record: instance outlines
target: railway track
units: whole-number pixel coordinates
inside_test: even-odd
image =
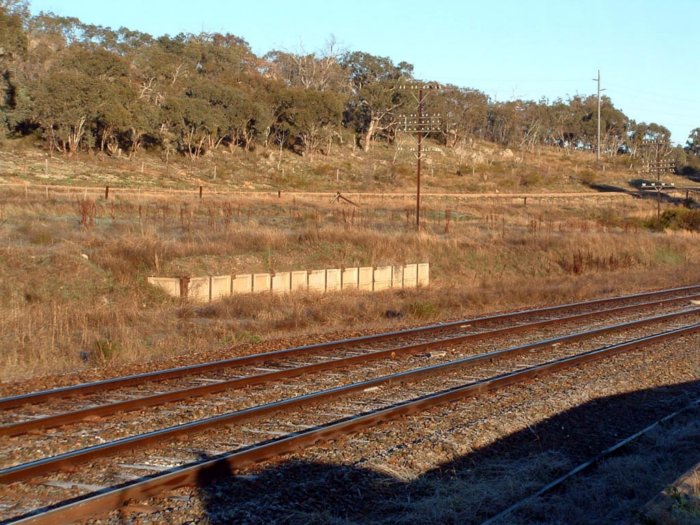
[[[700,331],[699,309],[689,303],[698,297],[700,286],[677,289],[499,315],[286,350],[265,354],[11,397],[0,400],[4,425],[0,428],[10,464],[0,471],[0,517],[11,523],[50,523],[79,519],[120,506],[125,500],[144,497],[198,480],[269,458],[444,403],[483,394],[496,389],[640,347]],[[73,409],[27,418],[27,408],[39,408],[45,413],[54,396]],[[104,397],[117,393],[128,397],[104,403]],[[183,387],[182,380],[191,381],[194,373],[197,384]],[[512,345],[513,334],[518,334],[519,345]],[[106,385],[108,394],[100,393],[99,385]],[[199,399],[198,409],[193,409],[192,398]],[[162,405],[157,411],[145,409]]]

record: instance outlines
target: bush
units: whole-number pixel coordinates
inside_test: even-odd
[[[417,319],[429,319],[438,317],[440,313],[440,308],[434,303],[430,301],[415,301],[407,305],[407,310],[409,315]]]
[[[122,351],[122,347],[119,342],[111,339],[107,338],[96,340],[94,344],[94,355],[98,362],[106,362],[111,361],[119,355]]]
[[[659,222],[655,217],[646,221],[645,226],[654,230],[660,230],[667,229],[678,230],[682,229],[696,232],[700,231],[700,210],[690,210],[682,208],[674,208],[662,212]]]

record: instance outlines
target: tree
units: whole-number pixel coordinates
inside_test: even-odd
[[[686,151],[696,156],[700,157],[700,127],[692,130],[689,136],[685,146]]]
[[[229,84],[216,82],[205,79],[198,79],[187,91],[188,96],[204,100],[213,110],[217,111],[220,122],[216,130],[214,130],[209,140],[209,148],[213,149],[223,142],[228,141],[230,147],[240,145],[247,149],[251,149],[256,135],[261,131],[256,127],[259,122],[264,122],[264,109],[249,94],[238,87],[234,87]]]
[[[346,109],[346,125],[353,126],[360,137],[360,142],[364,150],[368,151],[375,134],[394,130],[397,120],[396,110],[404,104],[406,95],[398,89],[402,82],[406,82],[412,78],[413,66],[403,61],[395,66],[390,59],[361,52],[354,52],[344,55],[341,65],[349,77],[352,95]]]
[[[24,28],[24,21],[22,15],[4,6],[0,2],[0,58],[3,62],[24,56],[27,50],[28,40]]]
[[[455,86],[444,86],[444,89],[432,95],[431,107],[442,116],[443,128],[443,136],[447,147],[453,147],[463,142],[466,137],[476,137],[483,138],[486,131],[489,101],[488,96],[477,90],[462,88]]]
[[[340,126],[343,108],[342,101],[336,94],[296,88],[288,90],[283,94],[284,98],[278,122],[276,124],[277,132],[288,137],[295,137],[292,146],[300,146],[301,153],[310,154],[318,149],[335,127]]]
[[[16,74],[17,67],[26,54],[28,42],[24,27],[25,20],[28,16],[26,2],[19,2],[15,0],[1,0],[0,5],[0,137],[5,135],[13,125],[13,112],[17,111],[19,92],[21,87]]]
[[[657,123],[650,123],[630,121],[629,126],[628,139],[629,149],[635,157],[642,146],[645,142],[653,142],[666,145],[663,154],[667,154],[670,149],[670,141],[671,133],[669,129]]]
[[[274,50],[264,55],[264,71],[269,77],[283,82],[289,87],[300,87],[322,91],[330,90],[343,91],[347,89],[347,80],[340,63],[342,56],[337,47],[335,38],[331,37],[327,42],[324,50],[319,54],[302,51],[297,54],[279,50]]]
[[[94,102],[97,97],[97,87],[94,78],[74,70],[70,71],[53,70],[32,87],[33,111],[34,118],[43,130],[47,140],[50,151],[56,150],[71,156],[77,152],[86,133]]]
[[[203,99],[190,96],[176,98],[172,97],[163,105],[162,110],[164,117],[163,132],[170,132],[174,137],[176,149],[190,159],[195,159],[203,154],[216,138],[223,123],[221,111],[212,107]]]

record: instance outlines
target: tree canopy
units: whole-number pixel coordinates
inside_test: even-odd
[[[400,126],[400,115],[415,112],[415,98],[403,87],[414,82],[413,65],[360,51],[340,52],[332,38],[324,51],[316,53],[274,50],[258,58],[244,39],[232,34],[208,33],[155,37],[125,28],[114,29],[82,23],[79,19],[44,13],[31,17],[25,0],[0,0],[0,133],[11,136],[40,134],[48,150],[73,155],[80,151],[97,150],[110,155],[135,155],[143,148],[152,148],[196,158],[219,148],[245,148],[275,145],[303,154],[328,151],[327,145],[344,134],[354,133],[357,144],[367,151],[375,141],[393,141]],[[445,86],[429,96],[430,112],[442,114],[442,132],[434,136],[450,147],[476,137],[508,146],[529,147],[540,145],[592,149],[597,131],[597,99],[593,96],[553,100],[495,102],[479,90],[455,86]],[[622,149],[633,151],[646,139],[669,139],[670,133],[661,124],[633,122],[607,98],[603,96],[601,114],[603,152],[613,155]],[[700,149],[700,132],[697,128],[688,140],[686,151],[697,156]]]

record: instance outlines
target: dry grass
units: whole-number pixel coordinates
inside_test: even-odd
[[[6,141],[0,154],[0,181],[28,181],[36,184],[57,183],[69,186],[94,186],[189,189],[194,192],[201,184],[208,188],[244,190],[377,191],[411,191],[415,183],[415,155],[410,149],[416,145],[411,138],[402,138],[393,145],[376,143],[368,154],[355,148],[352,141],[334,146],[330,154],[301,157],[290,152],[261,147],[251,152],[221,150],[193,162],[177,156],[167,160],[158,153],[141,152],[134,160],[84,153],[70,159],[59,156],[48,159],[40,143],[32,144],[32,139]],[[563,151],[559,148],[539,147],[534,150],[511,151],[487,142],[475,141],[452,150],[434,142],[424,164],[423,183],[426,191],[473,192],[554,191],[581,191],[599,183],[631,190],[633,180],[641,178],[636,172],[638,162],[626,156],[605,157],[602,169],[596,162],[595,155],[589,152]],[[669,175],[664,179],[681,187],[686,179]]]
[[[326,199],[291,197],[210,197],[203,200],[175,196],[91,199],[80,192],[45,195],[5,189],[0,198],[0,339],[0,379],[7,380],[90,367],[157,359],[167,356],[225,348],[233,344],[304,333],[375,329],[465,316],[479,312],[582,299],[587,297],[697,282],[700,274],[697,234],[678,232],[655,233],[643,227],[643,221],[654,214],[654,202],[632,199],[545,201],[470,201],[442,198],[426,198],[423,232],[415,234],[412,200],[363,198],[360,209],[331,203]],[[146,285],[146,275],[208,275],[404,263],[430,261],[433,285],[427,290],[345,295],[235,298],[208,306],[182,305]],[[387,310],[401,311],[402,318],[390,320],[384,315]]]
[[[665,428],[657,428],[628,447],[620,454],[607,459],[590,471],[576,477],[565,484],[562,489],[538,498],[530,500],[524,508],[504,518],[499,523],[530,525],[534,523],[571,524],[607,523],[634,523],[668,525],[700,525],[700,502],[696,495],[682,493],[670,488],[665,491],[669,505],[658,505],[650,509],[648,513],[640,512],[646,503],[658,493],[665,482],[670,484],[678,474],[698,460],[697,446],[700,422],[696,419],[686,417],[681,423],[673,422]]]

